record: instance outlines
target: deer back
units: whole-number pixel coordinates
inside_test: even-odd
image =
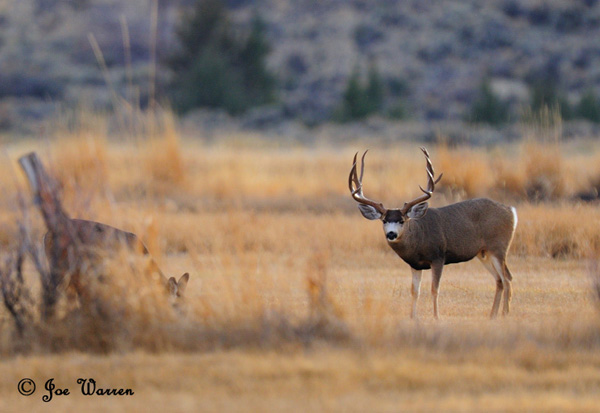
[[[120,248],[127,248],[133,251],[141,254],[148,255],[149,253],[146,247],[140,239],[133,233],[121,230],[108,225],[92,221],[76,219],[72,219],[75,228],[77,240],[83,245],[92,247],[96,247],[108,250],[117,250]]]
[[[92,263],[104,260],[107,256],[121,249],[125,249],[139,255],[148,256],[149,252],[143,242],[133,233],[121,230],[108,225],[92,221],[77,219],[71,219],[73,232],[73,238],[77,244],[77,252],[72,248],[62,251],[53,264],[64,271],[68,269],[73,270],[77,265],[76,259],[82,259],[90,263]],[[47,257],[51,258],[53,251],[53,239],[52,234],[49,230],[44,237],[44,245]],[[152,270],[164,276],[152,258],[150,265]],[[75,254],[80,254],[76,258]]]

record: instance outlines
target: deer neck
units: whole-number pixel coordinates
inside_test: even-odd
[[[421,218],[408,220],[402,233],[397,241],[388,243],[398,256],[406,262],[412,267],[418,269],[424,269],[429,268],[428,264],[431,259],[430,255],[429,241],[428,239],[431,235],[429,229],[431,221],[435,219],[431,213],[433,211],[429,211],[426,215]]]

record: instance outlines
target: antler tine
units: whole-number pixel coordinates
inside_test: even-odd
[[[424,153],[426,160],[426,171],[428,178],[428,183],[426,191],[419,184],[419,189],[425,194],[420,196],[409,202],[405,203],[403,209],[402,207],[402,212],[405,213],[413,206],[421,203],[429,199],[432,195],[435,189],[435,185],[439,182],[443,175],[442,173],[436,180],[434,169],[430,159],[429,154],[426,148],[422,147],[421,146],[420,150]]]
[[[432,192],[434,188],[435,183],[434,182],[432,171],[429,169],[426,170],[428,177],[428,183],[427,190],[424,190],[419,184],[419,187],[423,192],[428,193]]]
[[[358,152],[354,155],[353,162],[353,164],[350,172],[348,181],[350,193],[351,192],[353,196],[355,194],[353,186],[354,177],[356,169],[356,164],[357,160]],[[355,182],[358,188],[358,183]]]
[[[387,210],[382,204],[375,201],[369,199],[364,196],[362,190],[362,180],[364,175],[365,159],[366,154],[368,150],[364,152],[361,158],[361,170],[360,177],[358,176],[357,167],[357,159],[358,153],[354,154],[353,164],[348,179],[349,187],[352,197],[358,202],[362,204],[371,206],[382,214],[386,214]]]
[[[363,163],[361,173],[361,178],[358,177],[357,168],[357,158],[358,152],[354,155],[353,164],[349,176],[349,187],[352,197],[358,201],[358,199],[363,199],[364,197],[362,193],[362,172],[364,169],[364,155],[362,161]]]
[[[362,181],[364,173],[364,160],[366,155],[368,151],[368,149],[367,149],[362,156],[361,161],[361,172],[359,181],[360,181],[362,185]]]
[[[432,180],[433,176],[431,176],[428,172],[428,176],[429,175],[431,180],[430,185],[427,190],[424,189],[419,185],[420,190],[425,193],[427,194],[431,194],[434,190],[435,189],[435,185],[440,181],[443,175],[443,173],[434,181]]]

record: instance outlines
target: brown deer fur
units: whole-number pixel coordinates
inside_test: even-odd
[[[513,235],[512,230],[514,217],[511,208],[492,200],[485,198],[478,198],[457,203],[441,208],[428,208],[426,213],[420,218],[406,220],[402,234],[397,240],[389,242],[390,247],[407,263],[413,268],[418,270],[429,269],[434,262],[442,262],[446,264],[457,263],[472,260],[476,255],[488,253],[498,257],[505,257]],[[398,210],[389,210],[383,220],[393,220]]]
[[[110,254],[125,248],[133,253],[149,257],[147,272],[153,276],[157,276],[162,284],[172,296],[181,297],[186,287],[189,276],[186,272],[177,282],[174,277],[167,278],[150,255],[148,250],[142,241],[133,233],[124,231],[108,225],[92,221],[77,219],[70,219],[74,233],[73,238],[77,241],[79,254],[85,254],[84,261],[93,266],[99,260],[104,259]],[[63,249],[63,256],[58,261],[59,271],[64,274],[70,274],[68,289],[71,296],[75,293],[81,296],[86,294],[84,283],[81,277],[80,265],[76,265],[68,258],[69,249]],[[53,250],[51,231],[44,235],[44,244],[46,255],[50,257]]]

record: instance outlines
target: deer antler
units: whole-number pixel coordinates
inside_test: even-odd
[[[432,164],[430,160],[428,151],[424,147],[420,147],[425,156],[426,160],[426,170],[428,177],[428,185],[426,190],[419,186],[420,189],[424,194],[405,204],[401,210],[402,214],[406,214],[412,207],[425,201],[430,198],[435,189],[435,185],[442,179],[443,173],[435,180],[435,173]]]
[[[361,172],[359,177],[357,173],[357,158],[358,152],[354,155],[353,164],[349,176],[348,182],[350,191],[353,199],[361,204],[370,206],[374,208],[383,215],[388,211],[382,204],[367,198],[363,195],[362,186],[362,182],[364,171],[364,159],[368,151],[367,149],[362,156],[361,161]]]

